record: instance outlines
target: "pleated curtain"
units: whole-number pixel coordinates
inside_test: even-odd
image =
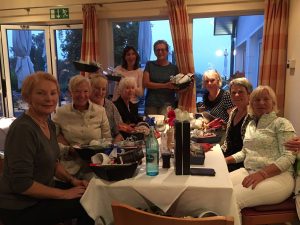
[[[283,115],[284,110],[286,71],[287,53],[288,28],[289,12],[289,0],[266,0],[265,3],[264,21],[263,44],[262,55],[261,59],[259,79],[259,84],[264,85],[268,85],[273,88],[276,94],[278,102],[279,115]]]
[[[189,21],[186,4],[184,0],[166,0],[168,8],[170,25],[173,42],[174,47],[176,55],[176,61],[180,72],[185,74],[190,73],[194,73],[194,64],[192,48],[192,42],[191,37],[189,33]],[[179,94],[179,101],[178,108],[185,110],[189,112],[196,112],[196,86],[194,82],[193,85],[185,91]]]

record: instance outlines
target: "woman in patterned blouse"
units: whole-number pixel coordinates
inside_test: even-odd
[[[215,70],[208,70],[204,72],[203,77],[203,87],[208,91],[204,94],[203,99],[203,104],[205,108],[205,110],[209,111],[211,115],[215,116],[215,117],[223,119],[226,122],[228,122],[229,114],[231,110],[232,110],[234,106],[230,98],[230,94],[226,91],[220,88],[222,84],[222,79],[219,73]]]
[[[290,196],[293,191],[295,182],[293,176],[293,164],[295,161],[295,155],[284,146],[285,142],[295,136],[295,131],[292,125],[287,119],[277,116],[277,103],[274,91],[268,86],[259,86],[251,93],[250,97],[249,112],[253,117],[247,126],[243,144],[243,149],[233,155],[226,158],[226,162],[229,164],[231,163],[244,162],[244,167],[230,173],[234,188],[234,190],[239,208],[250,207],[259,205],[274,204],[282,202]]]
[[[247,109],[249,102],[250,95],[253,89],[251,83],[245,78],[238,78],[231,81],[229,85],[230,95],[232,101],[236,107],[232,111],[229,116],[229,120],[227,126],[224,144],[221,147],[223,151],[225,157],[229,156],[241,150],[243,146],[243,140],[246,128],[246,127],[251,119],[251,116],[248,114]],[[243,162],[239,163],[233,164],[228,164],[228,168],[229,172],[243,167]]]

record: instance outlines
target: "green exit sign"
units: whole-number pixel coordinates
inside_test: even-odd
[[[69,9],[67,8],[53,8],[55,9],[50,9],[50,19],[69,19]]]

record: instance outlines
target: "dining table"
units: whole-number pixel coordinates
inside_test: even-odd
[[[137,208],[146,209],[154,205],[169,215],[181,217],[186,216],[197,216],[204,211],[212,211],[219,215],[230,216],[234,216],[234,225],[240,225],[241,223],[238,209],[233,192],[233,187],[222,151],[218,143],[209,151],[205,153],[205,160],[203,165],[199,166],[192,165],[191,167],[212,168],[215,170],[215,176],[210,176],[176,175],[173,166],[167,169],[160,166],[158,176],[150,176],[146,175],[146,168],[143,162],[138,168],[135,175],[131,178],[118,181],[106,181],[95,176],[91,179],[87,188],[80,201],[82,205],[91,218],[95,220],[95,224],[104,224],[109,225],[113,224],[113,216],[110,202],[115,201],[127,204]]]

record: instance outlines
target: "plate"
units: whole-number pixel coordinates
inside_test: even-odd
[[[93,156],[97,153],[104,153],[108,155],[109,155],[113,148],[112,146],[106,147],[99,146],[87,145],[83,145],[79,146],[73,146],[73,147],[76,151],[81,159],[85,160],[90,161],[92,156]]]
[[[120,81],[122,77],[120,76],[106,75],[107,79],[113,81]]]
[[[193,136],[191,138],[192,141],[199,143],[209,143],[213,144],[218,143],[221,141],[221,136],[216,135],[216,136],[199,137]]]
[[[95,64],[89,64],[82,62],[78,61],[74,61],[73,63],[76,69],[83,72],[91,72],[89,73],[97,72],[100,68]]]

